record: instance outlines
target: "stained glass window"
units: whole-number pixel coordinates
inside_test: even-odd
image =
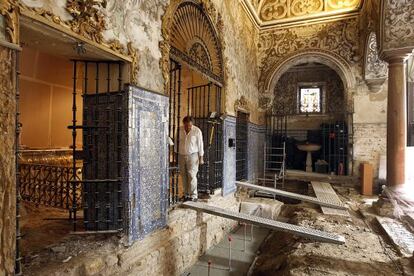
[[[300,105],[299,107],[300,113],[320,113],[321,111],[321,88],[319,87],[301,87],[300,90]]]

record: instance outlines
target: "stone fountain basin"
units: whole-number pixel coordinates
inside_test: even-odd
[[[314,152],[319,150],[321,149],[321,145],[315,144],[297,144],[297,148],[302,151],[310,152]]]

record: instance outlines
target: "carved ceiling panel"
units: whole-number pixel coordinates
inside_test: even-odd
[[[258,25],[276,25],[280,23],[292,22],[318,18],[325,18],[339,14],[350,13],[358,10],[362,5],[362,0],[244,0],[248,2],[249,10],[254,13],[254,18],[258,21]]]

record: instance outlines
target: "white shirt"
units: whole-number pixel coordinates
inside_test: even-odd
[[[204,155],[204,151],[203,140],[202,131],[197,127],[193,125],[189,133],[186,133],[186,132],[183,126],[179,128],[179,148],[178,153],[181,155],[188,155],[192,154],[197,153],[200,157]]]

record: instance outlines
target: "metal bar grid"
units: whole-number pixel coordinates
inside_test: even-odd
[[[170,62],[170,72],[169,95],[169,136],[171,140],[175,142],[174,148],[177,150],[169,150],[169,185],[168,189],[169,201],[170,206],[175,204],[179,202],[179,177],[178,160],[179,136],[179,129],[181,118],[181,95],[182,97],[181,88],[181,65],[177,62],[171,59]]]
[[[205,150],[204,165],[200,166],[198,177],[198,187],[199,191],[204,192],[211,193],[215,190],[222,187],[223,159],[223,145],[222,138],[223,132],[221,122],[217,119],[217,115],[221,114],[221,87],[211,83],[208,84],[187,88],[187,114],[192,116],[195,121],[195,125],[202,130]],[[212,114],[216,114],[216,116],[211,116]]]
[[[81,167],[76,167],[75,171],[69,166],[25,163],[19,163],[19,192],[22,199],[23,200],[46,206],[70,210],[73,205],[73,199],[76,198],[76,205],[78,209],[82,206],[82,201],[79,190],[75,191],[75,196],[73,196],[72,182],[70,181],[75,178],[74,174],[81,174]]]
[[[237,212],[230,211],[220,208],[208,205],[204,203],[196,202],[186,202],[182,203],[183,207],[189,208],[194,210],[218,216],[243,222],[256,225],[274,230],[286,232],[310,239],[322,242],[337,244],[345,244],[345,238],[339,235],[325,232],[318,230],[272,220]]]
[[[83,171],[81,176],[76,175],[71,180],[73,192],[81,188],[82,194],[83,212],[84,216],[83,222],[86,231],[97,231],[118,230],[123,228],[124,218],[124,207],[122,189],[124,164],[123,153],[126,146],[125,135],[127,128],[125,120],[126,104],[126,95],[122,90],[122,62],[86,61],[74,60],[73,119],[71,128],[73,139],[73,167],[80,159],[83,163]],[[82,125],[78,125],[76,116],[77,106],[77,89],[82,86],[83,110]],[[82,151],[76,150],[78,130],[82,130]],[[74,230],[76,232],[77,220],[76,213],[77,203],[73,203],[72,207]]]
[[[238,111],[236,119],[236,180],[248,180],[248,119],[249,115],[247,113]]]
[[[333,172],[338,175],[348,175],[348,168],[347,164],[348,160],[348,129],[346,123],[343,121],[338,121],[333,124],[321,124],[322,140],[322,157],[328,164],[328,172]]]

